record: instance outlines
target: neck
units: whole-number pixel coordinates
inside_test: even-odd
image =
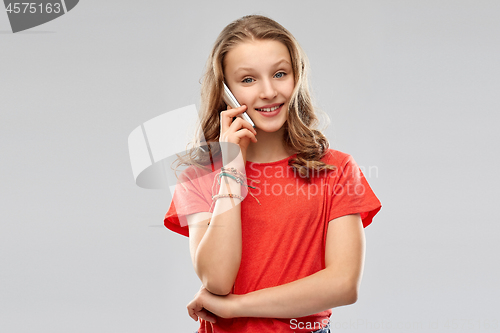
[[[266,132],[256,127],[258,143],[250,142],[249,146],[247,147],[246,156],[247,161],[259,163],[264,163],[278,161],[292,155],[293,153],[285,148],[283,141],[284,133],[284,125],[281,129],[275,132]]]

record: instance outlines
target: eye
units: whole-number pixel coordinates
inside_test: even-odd
[[[288,75],[284,72],[279,72],[275,74],[275,77],[278,78],[282,78],[286,75]]]
[[[253,81],[253,79],[248,77],[246,79],[245,77],[242,81],[242,83],[252,83]]]

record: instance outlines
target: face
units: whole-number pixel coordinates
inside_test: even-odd
[[[226,54],[224,65],[225,82],[241,105],[246,105],[248,114],[255,124],[257,128],[266,132],[275,132],[282,128],[287,119],[289,102],[294,88],[294,81],[291,58],[287,47],[280,42],[272,40],[256,40],[238,44]]]

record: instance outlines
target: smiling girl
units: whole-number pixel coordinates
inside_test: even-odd
[[[329,332],[329,318],[334,307],[351,304],[356,301],[363,269],[365,244],[363,227],[369,225],[381,206],[356,163],[350,155],[331,149],[325,136],[315,128],[318,122],[312,105],[307,83],[308,65],[306,56],[293,36],[282,26],[267,17],[251,15],[232,22],[220,34],[209,57],[202,85],[201,118],[201,133],[196,133],[195,146],[178,162],[189,166],[181,175],[164,221],[167,228],[189,237],[190,249],[193,266],[202,283],[201,289],[187,307],[189,315],[195,320],[200,319],[199,333],[212,332]],[[233,110],[222,101],[224,81],[242,106]],[[256,128],[238,116],[247,111]]]

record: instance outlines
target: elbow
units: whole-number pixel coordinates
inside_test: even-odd
[[[226,273],[221,275],[222,272],[218,271],[205,271],[201,272],[197,271],[199,277],[203,285],[210,293],[223,296],[229,294],[232,290],[234,284],[235,278]]]
[[[212,283],[209,281],[205,282],[203,282],[203,284],[208,291],[213,294],[216,295],[224,296],[229,294],[232,290],[233,285],[232,284],[230,285],[227,283],[224,284],[215,282],[216,283]]]
[[[356,303],[358,299],[358,295],[359,287],[358,283],[349,282],[351,283],[346,283],[344,288],[343,289],[343,295],[344,305],[348,305]]]
[[[356,303],[358,299],[358,293],[357,286],[346,291],[345,298],[346,305],[348,305]]]
[[[341,283],[337,284],[334,292],[333,301],[335,303],[332,307],[349,305],[357,302],[358,298],[359,285],[358,285],[357,281],[353,281],[346,279]]]
[[[211,262],[200,260],[198,256],[195,265],[195,270],[203,285],[207,290],[213,294],[223,296],[229,294],[232,290],[239,268],[239,262],[235,261],[233,265],[221,264],[217,262]]]

